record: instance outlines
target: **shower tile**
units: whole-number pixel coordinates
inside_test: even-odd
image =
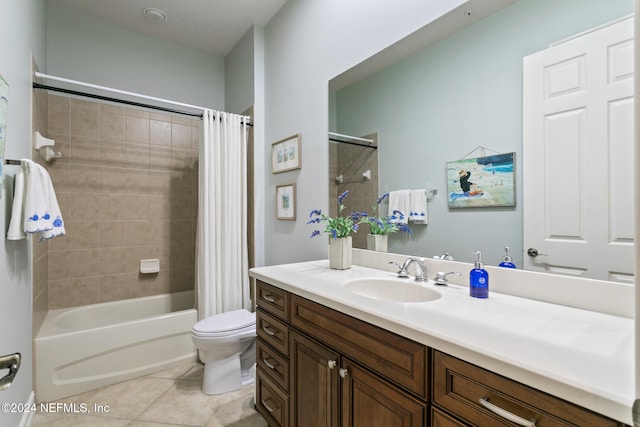
[[[105,105],[100,105],[100,138],[114,140],[125,140],[126,120],[124,112],[124,109],[116,107],[110,108],[105,108]]]
[[[68,164],[61,165],[59,164],[54,165],[52,164],[48,171],[52,181],[56,193],[67,192],[70,190],[70,169]]]
[[[125,195],[125,219],[130,220],[147,220],[150,216],[150,196],[142,195]]]
[[[172,117],[171,115],[157,112],[149,112],[149,119],[151,120],[162,121],[171,123]]]
[[[126,298],[126,289],[128,285],[128,281],[130,278],[128,274],[116,274],[112,275],[104,275],[100,277],[100,302],[105,302],[121,300]]]
[[[149,119],[143,118],[127,115],[126,120],[126,140],[129,142],[149,144]]]
[[[144,297],[152,295],[167,293],[169,292],[169,277],[167,273],[161,270],[158,274],[138,275],[136,279],[131,281],[126,290],[127,298],[133,298]]]
[[[102,166],[115,167],[124,167],[126,159],[126,144],[123,139],[101,139],[100,144],[100,161]]]
[[[49,254],[48,272],[49,280],[58,280],[65,279],[69,277],[69,251],[50,251]]]
[[[125,176],[125,189],[124,191],[128,194],[148,194],[150,186],[149,177],[149,169],[126,169]]]
[[[49,286],[49,309],[55,309],[64,308],[97,303],[99,302],[99,277],[71,279],[56,281],[50,281]]]
[[[182,193],[179,195],[173,196],[171,200],[171,206],[170,219],[191,219],[192,215],[193,201],[193,197],[189,194]]]
[[[49,96],[48,119],[47,117],[48,125],[48,132],[65,135],[70,135],[70,98],[55,96]]]
[[[100,161],[100,142],[98,138],[94,138],[83,136],[71,136],[71,150],[64,150],[66,154],[65,159],[75,164],[79,163],[97,165]],[[62,150],[62,148],[60,147],[56,149]]]
[[[150,220],[149,237],[148,243],[151,245],[169,244],[171,240],[172,224],[170,220],[154,219]]]
[[[125,222],[125,245],[129,247],[138,246],[143,246],[148,244],[150,236],[150,222],[146,220],[132,220]]]
[[[116,248],[104,248],[99,250],[99,265],[100,263],[99,271],[101,275],[108,275],[122,273],[125,271],[125,267],[127,260],[127,253],[121,246]]]
[[[125,218],[125,195],[117,194],[100,194],[100,214],[99,219],[104,221],[105,220],[121,220]]]
[[[75,164],[70,166],[69,191],[74,192],[93,193],[97,193],[101,192],[100,168],[93,165],[77,165]]]
[[[172,148],[172,153],[171,168],[174,170],[178,170],[182,171],[192,169],[194,165],[197,158],[197,153],[192,150],[188,149]]]
[[[90,277],[99,275],[100,263],[100,249],[82,249],[80,250],[71,250],[67,252],[69,255],[69,276],[76,278]]]
[[[177,115],[175,116],[171,116],[171,120],[173,124],[178,124],[190,126],[192,125],[192,120],[186,117]]]
[[[127,116],[148,119],[150,118],[150,113],[146,110],[139,109],[135,108],[126,108],[125,111]]]
[[[191,266],[186,268],[172,268],[170,272],[170,292],[176,292],[188,290],[193,290],[195,282],[195,275],[194,270]]]
[[[162,146],[170,147],[172,139],[172,126],[170,121],[150,120],[150,137],[149,142],[151,145]]]
[[[171,172],[167,171],[151,170],[149,173],[149,194],[158,195],[171,195],[175,189],[172,185],[172,181],[173,177]]]
[[[79,249],[92,249],[100,247],[100,224],[96,221],[67,221],[65,225],[67,233],[66,237],[70,243],[68,245],[70,250]]]
[[[149,152],[149,165],[150,169],[163,170],[167,170],[171,169],[172,161],[172,152],[171,148],[167,147],[155,146],[151,145]]]
[[[92,138],[99,138],[99,105],[93,102],[75,99],[71,99],[70,104],[71,121],[70,128],[70,134],[73,136],[82,136]]]
[[[194,150],[198,151],[199,150],[200,138],[200,126],[198,123],[196,126],[192,126],[191,129],[191,149]]]
[[[103,221],[99,223],[100,243],[100,248],[120,248],[125,246],[125,221]]]
[[[73,193],[65,195],[64,210],[64,217],[66,221],[83,221],[98,220],[100,211],[100,194],[96,193]],[[63,205],[60,200],[58,200],[61,205],[61,210],[63,209]]]
[[[171,196],[163,195],[150,195],[149,198],[149,217],[153,220],[160,220],[169,219],[171,214],[172,202]]]
[[[143,144],[127,142],[125,150],[126,154],[124,163],[125,167],[132,168],[147,169],[149,168],[150,150],[148,144]]]
[[[100,170],[100,185],[103,191],[101,192],[108,194],[124,194],[127,190],[127,169],[123,168],[109,167],[102,167]]]
[[[192,136],[191,135],[191,124],[186,125],[175,123],[173,123],[171,127],[171,146],[175,148],[191,149]]]
[[[138,273],[140,269],[140,260],[145,259],[153,258],[151,254],[151,246],[139,246],[137,247],[128,247],[122,250],[125,254],[125,263],[123,267],[123,271],[129,273]],[[161,270],[168,268],[169,264],[161,262],[160,266]]]

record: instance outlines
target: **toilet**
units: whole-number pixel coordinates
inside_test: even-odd
[[[200,351],[200,359],[204,364],[204,375],[202,389],[204,393],[211,395],[224,393],[236,390],[254,382],[251,369],[255,363],[256,323],[256,314],[243,309],[218,314],[208,317],[196,323],[192,329],[192,339],[195,346]]]

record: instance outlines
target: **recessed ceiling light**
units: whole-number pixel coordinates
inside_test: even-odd
[[[159,9],[155,8],[146,8],[142,10],[142,12],[143,16],[152,22],[157,23],[161,23],[166,21],[167,20],[167,16],[165,12]]]

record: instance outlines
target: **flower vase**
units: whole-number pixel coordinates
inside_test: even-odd
[[[367,249],[370,250],[382,252],[388,252],[388,234],[367,234]]]
[[[342,270],[351,268],[352,264],[352,237],[347,237],[334,239],[333,237],[329,237],[329,256],[330,268]]]

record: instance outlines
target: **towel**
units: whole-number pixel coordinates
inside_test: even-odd
[[[425,189],[420,189],[418,190],[412,190],[410,193],[410,202],[409,221],[418,224],[427,224],[427,193]]]
[[[9,230],[14,240],[20,239],[20,232],[28,234],[41,233],[40,242],[65,234],[64,224],[54,189],[49,175],[45,168],[28,159],[21,159],[24,169],[23,178],[19,178],[19,172],[16,176],[16,183],[11,222]],[[25,187],[21,193],[19,186]],[[22,223],[22,230],[19,229]],[[9,232],[7,238],[10,239]]]
[[[7,234],[7,240],[21,240],[27,238],[23,230],[24,218],[24,211],[23,206],[24,200],[24,196],[26,188],[24,182],[24,169],[20,166],[14,177],[14,192],[12,209],[10,222]]]
[[[399,190],[397,191],[391,191],[389,194],[389,209],[388,213],[389,217],[393,216],[395,211],[399,211],[402,215],[397,214],[395,219],[392,219],[389,221],[402,224],[408,224],[408,214],[410,211],[410,190]]]

